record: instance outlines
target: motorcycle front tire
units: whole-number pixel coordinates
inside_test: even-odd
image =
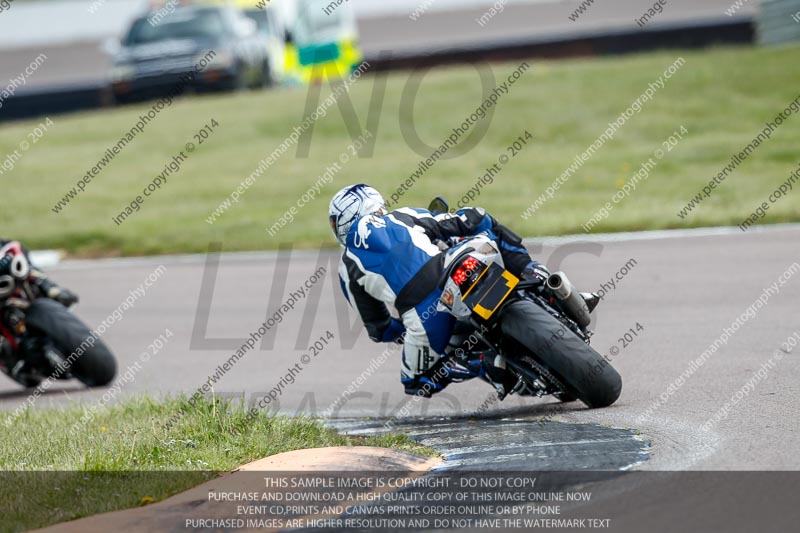
[[[50,299],[42,298],[33,301],[26,315],[26,323],[31,332],[51,339],[55,347],[70,364],[70,373],[76,378],[89,387],[99,387],[107,385],[114,379],[117,369],[115,358],[102,340],[96,337],[78,317],[62,305]]]

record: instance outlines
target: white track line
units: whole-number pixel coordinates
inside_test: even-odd
[[[625,232],[593,234],[581,234],[547,237],[535,237],[523,239],[526,244],[558,245],[575,242],[620,242],[657,240],[681,238],[690,238],[727,235],[740,235],[754,233],[774,233],[784,231],[800,231],[800,223],[783,223],[767,225],[753,226],[743,233],[737,226],[712,227]]]
[[[738,228],[733,226],[625,232],[594,234],[583,234],[543,237],[533,237],[524,239],[525,244],[538,244],[553,246],[577,242],[617,242],[650,241],[668,239],[734,235],[747,235],[753,233],[774,233],[786,231],[800,231],[800,223],[777,224],[754,226],[743,232]],[[138,257],[89,259],[69,259],[58,263],[58,270],[75,270],[108,267],[155,265],[164,263],[175,264],[196,264],[206,261],[207,254],[182,254]],[[274,260],[277,256],[278,251],[252,251],[248,252],[223,252],[225,262],[248,262],[264,260]],[[292,257],[317,257],[319,250],[305,250],[293,250]]]

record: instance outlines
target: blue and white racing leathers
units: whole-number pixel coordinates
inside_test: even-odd
[[[519,237],[480,208],[464,208],[453,214],[433,215],[425,209],[401,208],[384,215],[366,215],[353,224],[346,238],[346,244],[339,270],[341,285],[347,299],[362,320],[372,341],[391,342],[403,338],[404,348],[402,357],[401,378],[408,393],[413,394],[416,386],[427,383],[434,393],[443,388],[423,375],[442,358],[453,330],[454,319],[450,314],[436,310],[441,291],[437,284],[443,273],[444,256],[437,243],[455,237],[462,237],[485,233],[498,242],[507,269],[518,276],[532,262]],[[395,308],[401,319],[392,318],[388,306]]]

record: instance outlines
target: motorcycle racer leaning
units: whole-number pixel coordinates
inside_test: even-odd
[[[0,336],[0,365],[4,365],[12,378],[24,384],[31,370],[35,365],[33,360],[42,356],[43,348],[36,339],[29,339],[24,343],[20,345],[18,350],[14,352],[2,336]],[[66,307],[70,307],[79,301],[78,295],[69,290],[59,286],[51,280],[42,272],[35,268],[31,262],[27,248],[22,245],[22,251],[31,267],[28,279],[31,285],[37,288],[41,295],[54,300]],[[0,256],[0,275],[7,274],[8,267],[4,256]],[[0,238],[0,250],[13,241]]]
[[[403,342],[401,378],[406,394],[428,397],[445,388],[449,383],[479,377],[493,384],[501,400],[517,386],[517,380],[494,361],[484,360],[482,354],[459,357],[454,354],[464,352],[451,344],[456,319],[450,314],[435,310],[442,291],[437,285],[443,273],[444,254],[439,244],[483,233],[497,242],[507,270],[521,279],[544,282],[550,274],[545,267],[531,258],[518,235],[499,223],[482,208],[463,208],[454,214],[448,213],[434,216],[429,210],[405,207],[388,212],[383,198],[377,190],[364,184],[346,186],[335,194],[329,205],[329,220],[336,239],[343,248],[339,271],[342,289],[348,301],[362,320],[371,339],[376,342]],[[401,318],[392,317],[387,306],[396,308]]]

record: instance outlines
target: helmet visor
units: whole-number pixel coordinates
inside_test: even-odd
[[[340,235],[338,222],[338,215],[329,215],[329,222],[330,226],[335,238],[340,245],[344,245],[345,236]]]

